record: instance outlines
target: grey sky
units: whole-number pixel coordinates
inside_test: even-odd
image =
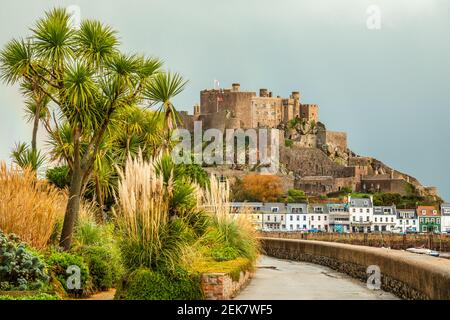
[[[437,185],[443,197],[450,200],[450,144],[450,2],[446,0],[211,0],[118,1],[94,0],[85,1],[1,0],[0,23],[0,44],[1,48],[10,38],[27,35],[27,29],[44,11],[56,5],[65,6],[75,4],[79,6],[83,17],[98,18],[119,30],[123,49],[132,52],[137,51],[164,58],[167,68],[181,73],[190,80],[189,87],[175,100],[179,109],[191,111],[192,105],[198,102],[200,90],[213,86],[213,79],[219,79],[226,88],[233,82],[240,82],[243,90],[257,90],[261,87],[267,87],[277,95],[286,96],[293,90],[300,90],[304,102],[319,103],[321,120],[332,130],[346,131],[349,136],[349,145],[356,153],[375,157],[400,170],[415,176],[426,185]],[[24,123],[21,97],[16,89],[0,84],[0,159],[8,159],[10,150],[16,141],[30,141],[30,128]],[[366,10],[370,4],[379,5],[382,15],[382,29],[375,31],[366,29]]]

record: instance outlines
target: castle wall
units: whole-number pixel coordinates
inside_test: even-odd
[[[205,90],[201,92],[201,106],[200,110],[202,115],[207,115],[217,113],[221,111],[226,111],[230,112],[231,116],[240,120],[244,128],[248,128],[252,127],[251,99],[257,95],[253,92],[244,92],[228,90],[223,90],[223,93],[218,90]],[[204,128],[208,128],[205,124]]]
[[[251,117],[252,115],[251,127],[255,128],[260,127],[275,127],[284,119],[282,100],[281,98],[265,97],[253,97],[251,100]]]

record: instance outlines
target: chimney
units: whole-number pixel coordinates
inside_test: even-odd
[[[272,92],[269,92],[269,97],[272,97]]]
[[[268,95],[268,89],[260,89],[260,97],[267,97]]]
[[[239,92],[240,90],[240,84],[238,83],[233,83],[232,86],[232,91],[235,92]]]
[[[297,91],[293,91],[292,94],[292,98],[295,100],[299,100],[300,98],[300,93]]]

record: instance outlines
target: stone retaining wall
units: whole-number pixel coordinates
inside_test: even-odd
[[[337,243],[317,241],[268,238],[261,238],[264,251],[269,256],[297,261],[303,261],[323,265],[366,282],[368,276],[366,272],[368,266],[377,265],[381,271],[382,289],[404,299],[435,299],[450,300],[450,264],[449,260],[400,251]]]
[[[201,284],[202,289],[205,295],[206,300],[228,300],[233,298],[247,285],[251,278],[252,274],[250,271],[240,272],[240,276],[238,281],[234,281],[229,274],[225,273],[206,273],[202,275]]]

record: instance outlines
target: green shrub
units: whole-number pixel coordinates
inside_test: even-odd
[[[235,248],[224,245],[225,246],[222,246],[216,247],[211,250],[211,256],[213,257],[215,261],[226,261],[233,260],[239,257],[239,253]]]
[[[83,218],[79,219],[74,232],[74,241],[73,239],[74,246],[101,246],[111,244],[114,240],[112,235],[114,226],[111,224],[99,225],[92,219]]]
[[[207,247],[211,248],[211,254],[216,261],[224,261],[236,259],[238,257],[243,257],[253,261],[255,261],[259,253],[259,242],[254,228],[251,223],[244,219],[216,219],[212,219],[212,225],[202,238],[202,243]]]
[[[55,167],[47,170],[46,175],[47,180],[52,184],[61,189],[63,189],[69,186],[70,184],[70,176],[69,167],[67,166],[61,166],[59,167]]]
[[[0,295],[0,301],[5,300],[29,300],[27,301],[36,300],[61,300],[61,298],[56,295],[52,295],[44,293],[38,293],[40,294],[32,295],[15,296],[9,295]]]
[[[304,191],[295,189],[289,189],[288,191],[288,195],[287,199],[286,199],[288,203],[308,203],[308,199]]]
[[[64,289],[68,294],[77,296],[82,295],[87,293],[91,290],[91,286],[89,270],[88,266],[85,262],[82,256],[65,252],[53,252],[47,260],[47,264],[51,270],[53,276],[60,282]],[[80,273],[81,289],[69,289],[67,286],[67,281],[71,274],[66,272],[70,266],[78,266],[80,269]]]
[[[97,291],[103,291],[115,286],[123,273],[120,258],[118,251],[113,248],[109,248],[100,246],[91,246],[87,247],[82,247],[78,249],[78,251],[88,265],[92,286],[92,290]]]
[[[190,275],[183,271],[179,271],[175,274],[170,276],[161,272],[156,272],[146,268],[140,268],[129,275],[127,279],[123,281],[122,288],[119,289],[116,295],[116,299],[133,300],[199,300],[204,298],[200,283],[200,277],[198,276]]]
[[[38,256],[28,249],[27,249],[25,244],[20,242],[20,239],[14,235],[5,235],[0,231],[0,291],[17,290],[23,291],[30,290],[36,290],[41,288],[48,283],[49,278],[45,271],[45,266],[41,261]]]
[[[285,139],[285,147],[291,148],[292,147],[294,143],[293,141],[289,139]]]

